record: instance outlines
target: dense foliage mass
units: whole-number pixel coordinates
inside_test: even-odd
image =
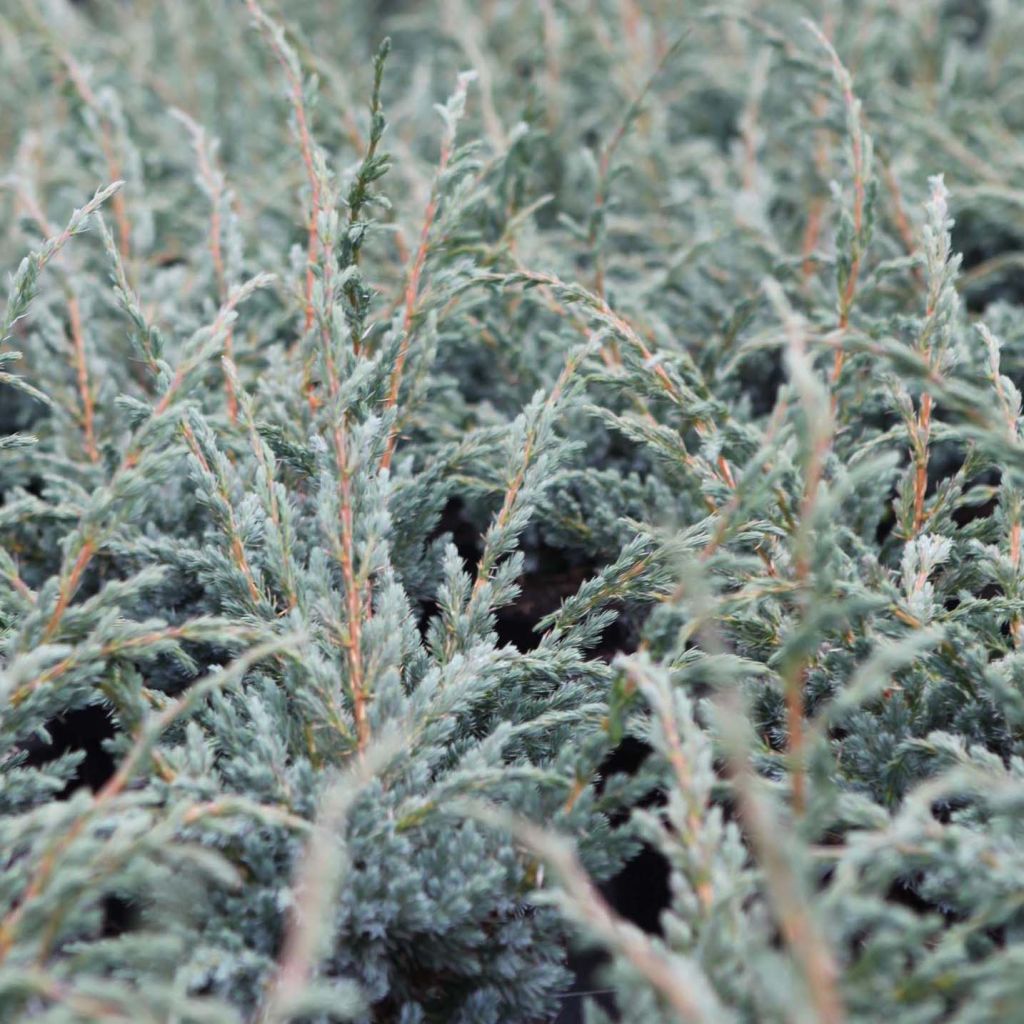
[[[564,963],[570,940],[602,947],[610,1009],[588,1007],[591,1022],[1009,1022],[1024,1005],[1024,505],[1021,122],[1024,8],[1011,2],[524,0],[314,3],[3,0],[0,257],[11,275],[0,340],[0,1021],[539,1023],[553,1020],[571,980]],[[672,889],[656,936],[625,923],[597,889],[643,842],[666,858]],[[637,774],[609,772],[609,753],[630,736],[651,750]]]

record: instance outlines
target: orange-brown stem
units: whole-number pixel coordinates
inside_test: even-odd
[[[315,277],[314,270],[319,246],[318,223],[321,206],[321,195],[320,182],[316,173],[313,152],[313,144],[303,97],[301,80],[295,73],[285,54],[271,32],[265,32],[268,43],[284,72],[289,88],[301,155],[311,190],[311,207],[308,232],[304,330],[308,332],[314,322],[313,293]],[[261,25],[270,21],[255,0],[246,0],[248,9]]]
[[[96,114],[100,127],[100,144],[111,180],[121,180],[121,164],[114,141],[109,118],[102,108],[81,67],[67,51],[59,50],[58,54],[76,91],[82,100]],[[131,225],[128,217],[125,197],[121,190],[112,197],[111,204],[117,228],[119,253],[125,266],[129,266],[131,255]]]
[[[212,470],[202,451],[191,427],[187,423],[182,426],[182,430],[191,451],[205,473],[214,478],[221,499],[227,509],[227,523],[232,559],[244,578],[251,598],[254,604],[258,604],[262,598],[246,555],[234,513],[231,497],[223,483]]]
[[[67,288],[69,325],[74,354],[77,384],[80,397],[81,419],[84,436],[84,444],[87,455],[92,462],[98,462],[100,457],[96,443],[94,421],[95,409],[88,369],[84,330],[80,305],[77,295],[69,284]],[[58,236],[58,244],[62,244],[67,234],[66,230],[59,234],[55,226],[50,223],[33,196],[27,192],[21,191],[18,198],[26,207],[30,215],[45,235]]]
[[[407,281],[404,300],[405,304],[402,328],[402,340],[391,376],[388,396],[385,402],[385,409],[394,409],[398,401],[402,378],[410,344],[412,325],[419,296],[420,283],[429,247],[429,237],[437,212],[436,186],[428,201],[421,230],[420,241]],[[396,425],[389,436],[381,462],[381,468],[386,470],[390,467],[398,437]],[[438,182],[447,167],[451,154],[451,143],[446,139],[442,144],[437,178]]]
[[[68,308],[71,334],[75,353],[76,371],[82,409],[82,422],[85,439],[86,452],[91,461],[98,462],[100,458],[96,443],[94,425],[94,406],[86,359],[86,351],[80,306],[76,295],[70,294],[68,301]]]
[[[363,613],[363,602],[355,570],[353,536],[353,504],[346,432],[343,419],[333,432],[339,480],[341,531],[339,560],[345,585],[348,625],[348,636],[346,644],[350,671],[350,682],[358,749],[361,753],[368,744],[370,737],[361,640]]]
[[[922,396],[917,427],[918,443],[920,450],[916,460],[914,488],[914,507],[913,530],[914,535],[919,534],[925,519],[925,497],[927,486],[928,464],[928,447],[932,406],[932,397],[927,393]]]
[[[803,763],[804,737],[803,679],[806,669],[800,668],[788,682],[785,695],[788,742],[788,754],[791,764],[791,776],[793,809],[796,814],[803,815],[806,805],[806,781]]]

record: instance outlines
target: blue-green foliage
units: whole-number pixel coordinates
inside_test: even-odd
[[[1020,996],[1022,531],[1020,246],[1018,67],[1024,17],[1013,4],[754,3],[516,0],[367,4],[17,0],[0,9],[1,257],[11,273],[0,355],[0,1020],[532,1024],[553,1019],[564,991],[567,921],[613,952],[608,977],[625,1021],[1012,1021]],[[594,885],[635,849],[638,836],[662,852],[673,874],[662,937],[642,936],[605,907]],[[652,749],[638,778],[600,777],[603,759],[628,734]],[[51,744],[50,738],[99,720],[103,744]],[[648,798],[623,828],[622,803]]]

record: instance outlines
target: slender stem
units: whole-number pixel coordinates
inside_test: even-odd
[[[77,385],[80,397],[81,415],[85,450],[91,462],[99,462],[100,458],[95,436],[95,408],[88,368],[85,338],[80,302],[72,285],[68,282],[66,286],[70,334],[73,346]],[[49,222],[34,196],[25,190],[19,190],[18,197],[45,236],[60,236],[57,228]]]
[[[57,55],[64,65],[70,79],[81,99],[96,115],[100,126],[100,144],[111,180],[120,180],[122,168],[114,141],[110,120],[92,89],[82,68],[67,50],[58,47]],[[131,264],[131,225],[127,212],[126,200],[123,191],[119,190],[112,198],[111,203],[118,234],[118,246],[121,257],[126,266]]]
[[[55,636],[64,614],[80,584],[85,572],[99,548],[95,527],[82,523],[79,528],[80,547],[72,565],[61,572],[57,602],[43,632],[43,641],[47,642]],[[151,417],[135,432],[130,441],[120,464],[114,472],[108,486],[112,488],[126,473],[137,465],[142,455],[146,427],[165,414],[178,394],[195,364],[195,360],[185,360],[178,368],[167,389],[155,407]],[[213,334],[224,329],[225,321],[247,292],[244,288],[235,291],[221,308],[211,327]]]
[[[282,68],[288,85],[300,150],[311,192],[311,206],[309,218],[305,288],[304,330],[308,332],[314,322],[313,293],[315,277],[314,272],[319,246],[319,217],[321,210],[321,187],[314,160],[314,147],[303,96],[302,82],[294,64],[282,47],[277,35],[277,28],[255,0],[246,0],[247,8],[260,26],[271,49]]]
[[[224,195],[224,175],[216,165],[213,153],[207,142],[205,132],[192,118],[181,117],[192,136],[200,177],[204,184],[211,203],[208,243],[214,271],[218,300],[222,305],[227,299],[229,290],[222,250],[222,222],[221,207]],[[225,389],[229,419],[234,424],[238,418],[238,400],[233,381],[229,375],[225,375]],[[224,356],[230,360],[234,360],[233,333],[230,325],[225,333],[224,346]]]
[[[443,177],[450,161],[454,145],[454,127],[450,127],[442,138],[438,168],[433,186],[424,214],[419,243],[407,280],[405,291],[401,343],[391,375],[389,391],[383,407],[389,410],[394,409],[398,401],[403,373],[409,350],[414,317],[419,298],[421,278],[429,248],[429,237],[437,214],[439,194]],[[397,423],[388,438],[381,462],[381,469],[389,469],[398,439]],[[464,94],[468,85],[468,80],[460,78],[457,95]]]
[[[232,559],[245,581],[253,604],[258,605],[261,601],[262,597],[253,572],[246,555],[242,538],[235,516],[232,501],[225,482],[210,466],[190,425],[186,423],[181,426],[183,434],[189,447],[204,473],[213,479],[219,495],[226,509],[226,525]]]

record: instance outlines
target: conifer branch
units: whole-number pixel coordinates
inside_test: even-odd
[[[456,89],[445,108],[439,108],[444,115],[445,126],[434,184],[423,217],[419,244],[408,272],[404,295],[404,309],[401,328],[401,342],[391,373],[389,389],[385,403],[385,409],[393,409],[398,401],[404,368],[408,355],[415,314],[420,295],[420,283],[430,244],[430,238],[440,199],[439,192],[454,149],[458,119],[463,112],[468,87],[475,75],[463,72],[459,77]],[[381,469],[389,469],[398,439],[397,428],[391,433],[381,460]]]
[[[246,6],[279,64],[285,77],[293,113],[298,143],[311,194],[306,258],[304,331],[309,332],[314,322],[313,292],[315,276],[314,269],[319,258],[319,222],[321,210],[321,183],[315,165],[314,144],[305,103],[301,70],[296,55],[286,41],[283,29],[269,17],[255,0],[246,0]]]

